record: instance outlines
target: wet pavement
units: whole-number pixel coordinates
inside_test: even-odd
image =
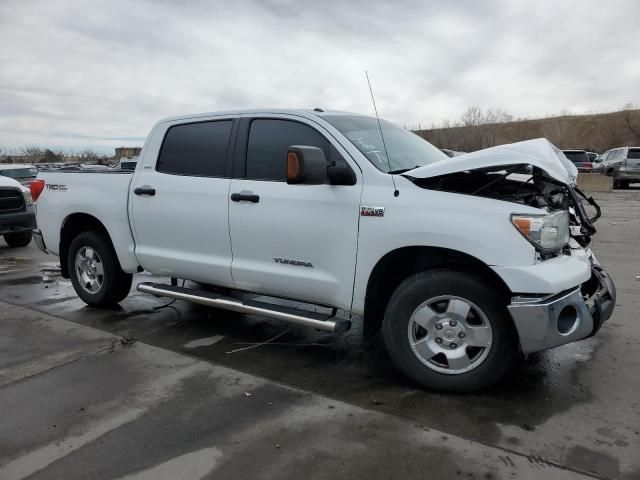
[[[203,478],[238,479],[334,479],[423,478],[428,471],[443,479],[557,478],[574,479],[587,478],[569,470],[441,432],[392,415],[368,410],[139,342],[134,341],[25,308],[0,302],[4,314],[0,329],[3,347],[0,431],[0,479],[107,479],[194,480]],[[30,343],[25,356],[24,344]]]
[[[521,364],[507,381],[482,395],[446,395],[418,389],[394,370],[379,342],[364,342],[357,324],[348,334],[335,335],[283,324],[258,317],[235,314],[185,303],[153,298],[133,291],[117,310],[104,311],[88,308],[76,296],[69,282],[60,277],[56,258],[39,253],[33,245],[22,249],[9,249],[0,240],[0,300],[90,327],[95,336],[78,342],[50,346],[58,354],[43,357],[42,362],[66,365],[68,358],[84,358],[83,347],[91,351],[107,337],[136,340],[134,350],[118,347],[123,353],[153,346],[181,362],[195,362],[216,369],[224,367],[250,375],[245,378],[298,395],[318,394],[312,402],[338,402],[340,409],[357,409],[364,418],[383,418],[370,439],[373,450],[375,442],[390,441],[400,449],[408,447],[380,426],[392,421],[428,432],[438,432],[477,448],[504,455],[555,471],[538,474],[554,479],[561,472],[578,472],[600,478],[640,479],[640,327],[638,316],[640,280],[640,188],[595,195],[603,210],[593,248],[597,257],[614,278],[618,289],[618,303],[613,316],[596,337],[532,356]],[[38,370],[40,363],[23,365],[30,351],[23,351],[11,357],[11,368],[6,381],[0,369],[0,393],[17,387],[16,379]],[[200,380],[193,398],[189,388],[181,399],[173,395],[171,402],[205,402],[208,389],[216,391],[218,383]],[[436,472],[458,472],[464,462],[440,452],[444,463],[436,464],[428,454],[416,464],[426,468],[428,457]],[[402,470],[398,458],[384,451],[390,477],[412,477],[414,470]],[[316,408],[304,407],[301,416],[327,415],[326,420],[343,422],[345,417],[317,413]],[[336,425],[334,431],[317,434],[332,436],[337,443],[344,437],[357,441]],[[169,459],[198,450],[195,439],[185,450]],[[225,416],[246,415],[240,406],[231,408]],[[252,417],[237,420],[239,429],[248,429]],[[151,468],[164,457],[157,455],[142,470]],[[485,474],[501,476],[509,472],[486,469]],[[221,433],[233,428],[233,417],[220,429]],[[136,275],[136,282],[150,280],[149,275]],[[216,425],[210,414],[204,416],[214,430]],[[83,461],[91,465],[91,453],[86,451]],[[319,459],[338,454],[324,451]],[[307,474],[304,462],[296,466]],[[3,347],[0,360],[4,364],[6,355]],[[293,388],[275,387],[273,381]],[[140,377],[146,378],[146,370],[141,367]],[[106,397],[120,388],[115,384]],[[408,448],[408,459],[417,452]],[[35,336],[37,323],[29,327]],[[255,440],[251,440],[254,449],[260,448]],[[329,476],[327,470],[316,477]],[[381,471],[368,470],[374,476]],[[133,388],[131,398],[138,398]]]

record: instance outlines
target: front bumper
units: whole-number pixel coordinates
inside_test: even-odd
[[[27,206],[23,211],[7,214],[0,214],[0,235],[11,233],[16,233],[30,231],[36,227],[36,218],[32,206]]]
[[[590,280],[581,286],[556,294],[533,298],[529,296],[513,298],[508,308],[517,330],[520,340],[521,348],[524,354],[528,354],[573,342],[594,335],[611,315],[615,306],[616,298],[616,290],[613,281],[591,255],[592,275]],[[595,292],[585,300],[585,290]]]

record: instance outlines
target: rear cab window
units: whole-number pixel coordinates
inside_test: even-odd
[[[224,177],[233,121],[232,119],[209,121],[175,125],[169,128],[165,135],[156,166],[156,171],[163,173],[178,175],[216,177]]]

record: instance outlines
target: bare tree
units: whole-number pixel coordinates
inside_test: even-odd
[[[620,130],[617,124],[613,122],[603,122],[601,130],[605,143],[606,144],[602,150],[607,150],[619,146],[623,141]]]
[[[634,135],[637,140],[640,141],[640,120],[636,125],[636,117],[640,116],[637,110],[634,110],[633,105],[629,103],[625,105],[624,110],[624,120],[625,124],[630,132]]]
[[[464,144],[465,151],[473,151],[483,148],[482,133],[482,126],[485,121],[482,111],[479,107],[469,107],[462,116],[460,120],[461,126],[464,127],[461,132]]]
[[[21,152],[24,156],[28,157],[31,163],[37,163],[41,162],[44,157],[44,151],[42,148],[35,146],[27,146],[23,148]]]
[[[56,153],[49,149],[46,149],[43,154],[41,160],[40,158],[40,162],[45,163],[54,163],[58,162],[62,160],[62,155]]]
[[[107,164],[108,158],[104,155],[102,155],[90,149],[86,149],[81,152],[78,156],[82,164],[83,163],[94,163],[98,165],[103,165]]]

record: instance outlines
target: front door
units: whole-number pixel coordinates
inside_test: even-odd
[[[356,258],[360,195],[362,190],[362,178],[356,165],[349,165],[356,174],[357,182],[352,186],[314,185],[290,185],[286,183],[287,148],[293,145],[315,146],[324,149],[327,159],[345,162],[346,154],[338,144],[331,144],[319,125],[281,115],[279,118],[258,118],[244,119],[239,135],[237,160],[241,166],[231,183],[229,209],[230,230],[233,253],[232,273],[236,288],[349,309],[351,304]]]
[[[153,159],[144,158],[134,177],[130,196],[133,232],[135,240],[135,253],[142,267],[148,272],[225,286],[232,286],[231,273],[231,249],[228,226],[228,193],[231,179],[227,167],[234,119],[222,119],[178,124],[168,127],[162,141],[156,140],[158,153]]]

